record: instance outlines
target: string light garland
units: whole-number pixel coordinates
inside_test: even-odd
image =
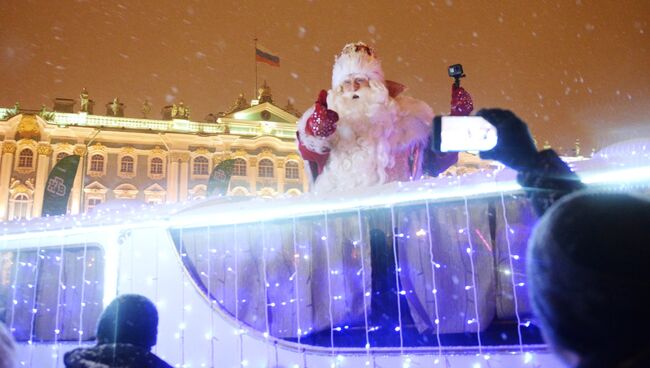
[[[359,245],[360,249],[362,286],[363,296],[363,307],[364,321],[365,343],[366,359],[365,365],[370,366],[370,340],[369,335],[368,310],[367,300],[370,295],[367,291],[366,286],[365,252],[365,241],[363,235],[364,233],[362,223],[361,209],[357,208],[357,216],[359,239],[354,245]]]
[[[56,366],[57,368],[59,360],[58,361],[59,350],[60,346],[58,341],[61,330],[60,322],[59,315],[60,317],[61,297],[61,291],[66,289],[66,286],[62,282],[63,269],[64,255],[64,242],[61,242],[60,251],[59,256],[54,258],[59,262],[58,282],[56,304],[55,320],[54,341],[54,349],[53,358],[55,358],[57,363]]]
[[[474,306],[476,319],[475,322],[477,326],[476,330],[478,354],[483,354],[481,336],[481,326],[479,310],[479,303],[477,289],[476,272],[474,262],[474,248],[472,238],[470,223],[470,212],[467,197],[463,197],[465,208],[466,230],[468,245],[467,252],[470,262],[472,287],[471,287],[474,299]],[[461,186],[461,180],[458,176],[458,185]],[[468,320],[468,324],[473,322]]]
[[[333,206],[318,213],[324,218],[324,233],[320,244],[325,246],[328,269],[328,308],[330,323],[330,345],[327,349],[327,353],[330,363],[335,366],[349,366],[377,364],[384,365],[390,355],[401,354],[402,366],[427,366],[423,357],[435,358],[434,363],[439,364],[443,359],[451,366],[467,366],[468,359],[454,359],[455,354],[462,356],[477,348],[481,355],[468,365],[473,367],[496,366],[500,364],[491,358],[492,354],[499,354],[506,357],[508,349],[518,351],[521,364],[532,365],[545,355],[540,353],[539,347],[524,344],[521,327],[526,325],[521,318],[516,293],[517,288],[525,287],[525,281],[515,280],[515,263],[519,259],[518,255],[512,253],[510,232],[511,226],[508,222],[506,206],[506,195],[513,190],[508,181],[491,183],[491,188],[487,193],[499,195],[501,202],[502,218],[505,223],[505,234],[504,238],[508,251],[508,258],[514,302],[515,314],[517,322],[518,345],[510,347],[496,348],[482,345],[480,327],[481,320],[479,310],[477,273],[474,267],[474,257],[480,249],[475,248],[472,240],[473,234],[470,230],[472,222],[469,201],[479,189],[470,187],[464,183],[467,178],[463,177],[464,185],[454,181],[450,184],[469,191],[464,192],[459,189],[449,189],[449,197],[438,197],[434,193],[441,183],[419,183],[411,185],[404,184],[396,196],[389,200],[385,198],[376,198],[366,202],[356,202],[354,207],[349,203],[339,206]],[[370,344],[369,332],[374,327],[369,325],[367,311],[367,304],[365,282],[366,276],[364,248],[367,242],[363,239],[366,233],[363,227],[363,211],[369,208],[374,208],[378,206],[391,211],[391,221],[393,229],[400,227],[396,220],[394,207],[395,203],[421,204],[426,210],[426,225],[426,229],[415,227],[406,231],[394,231],[393,236],[400,239],[405,239],[428,236],[429,264],[426,266],[431,268],[431,291],[434,300],[437,347],[433,348],[408,348],[404,346],[404,341],[402,321],[399,321],[400,343],[399,349],[374,349]],[[456,350],[451,347],[443,347],[441,339],[440,318],[438,307],[439,298],[449,298],[448,294],[439,295],[436,277],[440,274],[440,265],[433,247],[431,210],[431,206],[440,201],[448,201],[452,198],[458,198],[458,193],[471,193],[462,197],[465,208],[465,226],[462,230],[467,238],[468,246],[465,252],[470,259],[472,282],[466,292],[473,294],[476,319],[472,323],[477,323],[477,333],[478,347]],[[150,228],[163,229],[169,227],[180,229],[180,244],[178,256],[186,262],[192,262],[187,253],[183,241],[185,237],[184,231],[201,226],[214,220],[211,226],[220,226],[232,224],[232,219],[225,219],[221,217],[213,218],[207,221],[211,217],[209,212],[204,212],[204,221],[188,224],[189,219],[195,219],[191,210],[185,213],[182,204],[175,208],[179,215],[154,213],[160,209],[144,208],[144,211],[129,211],[126,217],[123,210],[107,210],[102,212],[102,216],[95,215],[74,217],[74,222],[67,218],[53,218],[32,222],[38,233],[30,232],[33,228],[27,222],[23,222],[9,230],[6,223],[3,239],[3,247],[9,249],[14,244],[19,244],[20,239],[39,239],[39,247],[36,252],[37,261],[34,267],[34,286],[32,304],[32,321],[30,335],[30,344],[36,334],[34,320],[38,310],[36,288],[39,279],[40,263],[38,259],[44,255],[44,250],[40,248],[40,241],[41,237],[61,236],[60,244],[67,243],[80,234],[89,234],[97,229],[104,233],[110,233],[114,234],[126,229],[131,231],[146,230]],[[301,316],[303,311],[302,296],[305,287],[301,278],[306,276],[302,271],[300,264],[308,261],[303,257],[312,254],[307,250],[303,251],[299,239],[298,223],[305,214],[313,214],[312,209],[307,207],[301,208],[304,212],[296,211],[298,206],[287,212],[294,214],[284,220],[291,221],[292,243],[293,279],[289,278],[289,282],[293,282],[293,292],[285,294],[270,301],[268,291],[269,283],[267,277],[269,271],[266,262],[271,260],[272,253],[279,252],[277,248],[269,248],[273,239],[269,233],[270,224],[266,222],[259,222],[263,233],[262,239],[265,243],[263,247],[264,278],[265,296],[270,305],[265,305],[266,328],[264,332],[267,349],[274,348],[274,358],[267,358],[266,366],[272,366],[271,361],[275,364],[293,367],[307,367],[307,363],[315,362],[314,367],[321,366],[317,357],[325,351],[306,344],[303,340],[303,335],[311,331],[311,327],[303,324]],[[339,325],[334,318],[334,305],[343,301],[344,297],[332,288],[335,284],[338,289],[338,279],[343,274],[334,258],[339,257],[333,255],[331,244],[339,235],[330,232],[331,214],[352,211],[356,212],[356,218],[352,219],[357,222],[358,234],[354,246],[360,248],[361,260],[360,278],[364,295],[362,299],[364,305],[363,330],[365,343],[362,348],[344,348],[336,346],[334,336],[343,336],[349,334],[347,326]],[[165,303],[158,298],[158,294],[167,295],[165,288],[159,288],[159,268],[169,270],[168,265],[158,263],[167,249],[161,250],[159,244],[168,241],[167,237],[154,238],[156,259],[150,261],[155,262],[155,277],[151,278],[152,282],[142,283],[137,282],[138,278],[137,269],[134,263],[139,251],[135,249],[135,241],[132,236],[123,245],[131,247],[130,251],[122,252],[123,246],[115,246],[119,261],[115,262],[116,269],[106,270],[105,275],[113,275],[117,278],[124,275],[124,261],[132,263],[125,263],[130,270],[128,284],[117,282],[119,286],[129,285],[129,291],[139,293],[149,290],[155,295],[156,303]],[[247,331],[247,326],[241,322],[239,313],[241,298],[239,291],[243,286],[238,278],[240,273],[239,258],[241,251],[235,229],[234,233],[235,243],[228,246],[235,247],[235,263],[234,267],[235,289],[235,306],[233,328],[237,328],[236,333],[240,348],[239,361],[241,366],[260,366],[259,361],[256,356],[259,352],[258,346],[264,346],[256,343],[259,336],[256,331]],[[186,320],[186,313],[193,314],[200,309],[191,293],[185,290],[188,284],[193,282],[186,274],[186,270],[181,269],[183,273],[181,287],[181,309],[175,314],[180,316],[179,334],[181,338],[179,363],[174,357],[172,363],[182,366],[204,366],[205,362],[197,364],[194,356],[185,356],[186,352],[193,349],[190,342],[185,342],[185,331],[188,335],[193,331],[197,331],[197,326],[192,325],[193,321]],[[282,303],[295,303],[295,325],[297,340],[297,345],[277,338],[273,335],[277,329],[270,330],[274,323],[269,320],[269,311],[279,310]],[[211,347],[205,353],[211,361],[208,366],[215,366],[214,358],[219,359],[219,354],[215,354],[213,341],[215,324],[220,327],[224,323],[229,323],[222,313],[226,307],[224,303],[218,304],[209,294],[210,326]],[[212,256],[212,231],[207,229],[208,246],[206,252],[200,252],[192,256],[207,257],[208,271],[207,290],[211,293],[214,286],[212,276],[213,271]],[[69,267],[64,260],[67,254],[61,244],[58,263],[59,269],[59,280],[56,317],[63,318],[61,301],[64,284],[61,279],[64,266]],[[16,268],[13,273],[13,295],[12,304],[16,305],[18,278],[23,276],[22,268],[27,270],[20,263],[23,258],[18,247],[15,254],[16,260]],[[85,239],[82,259],[84,267],[81,278],[81,303],[85,303],[85,288],[88,269],[89,241]],[[626,183],[640,186],[647,186],[650,176],[646,171],[635,168],[627,168],[616,172],[621,173],[635,173],[641,175]],[[59,349],[63,350],[59,335],[63,329],[68,326],[66,321],[55,321],[55,326],[59,333],[54,335],[55,339],[52,359],[58,361],[61,357]],[[399,266],[396,247],[394,249],[397,288],[398,309],[400,305],[400,296],[404,293],[413,292],[407,288],[403,290],[399,285]],[[596,175],[584,175],[588,178],[597,178],[596,182],[606,186],[615,182],[610,177],[611,173],[606,175],[600,172]],[[84,311],[85,305],[79,305],[79,335],[76,346],[82,344],[83,325],[85,320]],[[285,353],[292,349],[296,352],[293,359]],[[404,202],[391,202],[402,194]],[[136,219],[136,223],[130,224],[126,222],[127,217]],[[251,348],[244,351],[244,344],[250,344]],[[372,205],[358,205],[358,203],[376,203]],[[624,175],[620,175],[618,179],[627,180]],[[124,290],[116,290],[114,294],[120,294]],[[12,320],[16,308],[12,306]],[[263,214],[252,219],[265,218]],[[225,211],[225,218],[232,212]],[[490,188],[480,183],[481,188]],[[30,348],[35,352],[33,342]],[[234,223],[233,229],[237,228],[238,224]],[[32,364],[31,355],[28,365]],[[244,212],[250,209],[244,206]],[[46,248],[51,246],[48,240]],[[69,281],[66,286],[72,286]],[[224,335],[223,341],[228,340]],[[331,269],[336,262],[335,269]],[[230,209],[235,208],[230,204]],[[58,364],[53,362],[54,367]],[[263,203],[259,200],[257,204]]]
[[[394,206],[390,206],[391,229],[393,242],[392,246],[393,260],[394,264],[395,284],[397,308],[398,325],[396,329],[399,334],[399,343],[400,355],[404,356],[404,343],[402,319],[401,299],[402,293],[400,284],[399,273],[401,272],[398,259],[397,251],[398,243],[398,239],[404,235],[395,231],[399,231],[396,225],[395,218]]]
[[[517,335],[521,353],[523,354],[523,343],[521,327],[522,325],[519,310],[519,304],[515,282],[515,274],[513,262],[514,259],[512,255],[510,236],[511,228],[507,217],[505,200],[503,191],[500,195],[501,204],[504,223],[504,235],[507,245],[509,266],[510,278],[512,290],[515,315],[517,322]]]
[[[438,348],[437,351],[438,355],[436,360],[434,360],[434,364],[438,364],[442,355],[442,344],[440,336],[440,317],[438,307],[438,303],[437,294],[438,292],[436,282],[436,268],[441,266],[435,262],[433,247],[433,240],[431,234],[431,218],[429,205],[429,201],[425,201],[425,206],[427,223],[427,227],[428,231],[426,233],[428,240],[430,260],[432,276],[432,292],[434,300],[434,306],[435,318],[434,322],[436,331],[436,339]]]
[[[333,300],[332,288],[331,279],[332,272],[331,261],[331,254],[330,250],[329,241],[328,213],[326,211],[324,214],[324,231],[325,235],[320,239],[324,241],[326,254],[327,274],[327,284],[328,306],[328,312],[330,324],[330,340],[331,354],[332,358],[335,354],[334,335],[334,326],[332,306]],[[335,362],[332,362],[332,368],[334,368],[336,364]]]
[[[82,270],[81,284],[79,314],[78,340],[78,346],[81,345],[84,333],[83,322],[83,317],[86,304],[85,301],[85,290],[86,280],[87,258],[87,241],[84,241],[83,245]]]
[[[304,350],[303,350],[301,345],[302,334],[300,314],[301,306],[301,297],[299,285],[300,276],[299,269],[299,265],[301,261],[297,237],[296,224],[296,218],[292,217],[291,221],[294,257],[293,256],[294,272],[294,296],[296,303],[296,329],[297,343],[303,357],[303,362],[305,358]],[[307,365],[303,363],[303,367]]]

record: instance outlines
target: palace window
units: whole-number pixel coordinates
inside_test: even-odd
[[[193,175],[208,175],[209,160],[206,158],[202,156],[197,156],[193,161]]]
[[[18,167],[21,168],[31,168],[33,165],[33,152],[29,149],[26,148],[21,151],[19,157]]]
[[[274,176],[274,166],[272,161],[268,159],[263,159],[259,161],[258,168],[258,176],[264,178],[273,178]]]
[[[18,193],[10,202],[10,213],[9,220],[29,219],[31,216],[31,209],[32,201],[28,195],[24,193]]]
[[[121,158],[120,168],[120,172],[123,173],[133,173],[134,171],[134,161],[133,157],[129,156],[125,156]]]
[[[90,166],[90,170],[88,171],[95,172],[100,172],[100,173],[104,171],[104,158],[103,156],[99,154],[94,154],[96,155],[91,156]]]
[[[293,161],[288,161],[285,166],[285,178],[288,179],[299,179],[299,166],[297,162]]]
[[[163,173],[163,161],[160,157],[155,157],[151,159],[150,166],[150,174],[158,175],[162,175]]]
[[[246,176],[247,174],[247,164],[245,160],[241,158],[237,158],[234,162],[233,175],[236,176]]]

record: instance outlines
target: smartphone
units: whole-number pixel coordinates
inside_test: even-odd
[[[481,116],[435,116],[433,123],[433,150],[440,152],[483,151],[487,151],[495,147],[498,139],[496,128]]]

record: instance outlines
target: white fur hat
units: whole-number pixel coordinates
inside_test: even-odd
[[[367,76],[371,80],[377,80],[385,83],[384,74],[381,66],[381,62],[376,56],[374,49],[362,42],[346,44],[340,54],[336,56],[332,74],[332,88],[335,89],[341,85],[350,74],[359,74]]]

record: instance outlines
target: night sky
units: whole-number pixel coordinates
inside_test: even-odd
[[[412,96],[425,100],[439,113],[448,112],[451,81],[445,72],[449,64],[462,63],[468,76],[462,83],[473,95],[477,107],[502,107],[512,109],[528,122],[540,146],[547,139],[554,146],[572,147],[576,137],[582,140],[583,152],[618,141],[650,134],[650,59],[648,49],[650,1],[451,1],[121,1],[48,1],[0,0],[0,106],[10,107],[18,100],[23,108],[51,107],[54,97],[77,98],[85,86],[96,103],[95,113],[104,114],[104,104],[117,97],[126,104],[126,116],[139,117],[144,98],[153,102],[151,117],[157,118],[163,105],[183,101],[192,108],[192,120],[202,121],[207,114],[226,110],[241,91],[250,99],[255,88],[254,37],[258,36],[260,44],[281,58],[281,68],[258,64],[259,81],[267,80],[273,91],[275,103],[282,107],[291,99],[299,110],[307,109],[321,88],[330,88],[332,59],[346,43],[362,40],[376,47],[388,78],[407,85]]]

